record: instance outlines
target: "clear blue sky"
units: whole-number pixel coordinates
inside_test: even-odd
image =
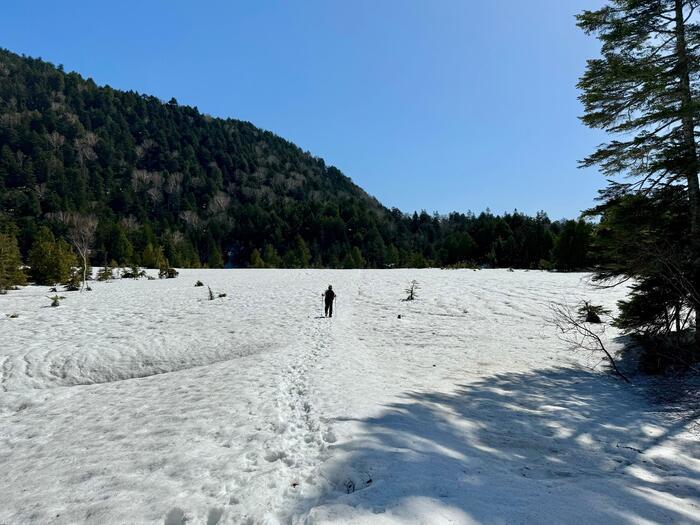
[[[554,218],[575,216],[591,204],[604,180],[595,170],[579,170],[576,163],[605,137],[587,129],[576,119],[582,113],[575,86],[588,58],[598,54],[599,44],[575,28],[574,13],[599,6],[603,0],[306,0],[190,1],[164,0],[76,1],[72,2],[4,0],[0,20],[0,46],[32,56],[38,56],[116,88],[134,90],[196,106],[204,113],[246,120],[281,135],[337,167],[388,206],[444,212],[491,209],[500,212],[516,208],[531,214],[542,208]]]

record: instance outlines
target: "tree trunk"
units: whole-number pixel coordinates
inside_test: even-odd
[[[687,181],[691,232],[691,251],[693,263],[693,272],[691,278],[694,291],[692,300],[696,317],[695,341],[696,347],[696,352],[700,357],[700,329],[698,329],[698,313],[700,309],[700,301],[697,296],[700,291],[700,186],[698,180],[698,159],[695,138],[692,95],[689,70],[684,11],[684,0],[675,0],[675,16],[676,50],[678,62],[679,88],[683,141],[686,157],[684,164],[684,175]]]

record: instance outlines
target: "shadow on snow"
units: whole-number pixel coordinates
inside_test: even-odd
[[[333,458],[323,466],[323,474],[337,490],[319,501],[302,501],[300,511],[319,505],[310,515],[329,518],[356,518],[384,513],[411,522],[415,508],[451,509],[452,515],[481,522],[586,522],[629,523],[643,518],[664,523],[695,520],[677,506],[679,499],[694,501],[697,506],[700,473],[690,465],[654,454],[651,449],[679,435],[692,421],[698,413],[673,418],[661,417],[656,408],[627,386],[607,376],[584,370],[558,368],[522,373],[504,373],[463,384],[451,393],[409,392],[401,402],[386,406],[378,416],[362,420],[336,419],[357,422],[361,430],[351,442],[333,446]],[[698,458],[700,447],[697,440],[677,439],[676,449],[692,458]]]

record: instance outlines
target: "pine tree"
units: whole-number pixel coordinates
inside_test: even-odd
[[[251,255],[250,260],[249,267],[254,268],[266,268],[265,262],[264,262],[258,249],[254,249]]]
[[[311,258],[310,252],[305,242],[301,236],[297,235],[291,249],[285,254],[284,261],[284,266],[288,268],[308,268],[310,264]]]
[[[168,266],[163,246],[158,245],[154,246],[149,242],[144,249],[141,258],[142,265],[147,268],[156,268],[160,269]]]
[[[585,109],[583,120],[588,126],[604,130],[619,137],[604,145],[582,162],[584,166],[598,165],[605,176],[627,175],[631,181],[612,183],[602,197],[612,201],[624,195],[644,191],[653,198],[655,189],[670,184],[682,185],[688,206],[689,236],[687,247],[692,269],[686,277],[692,291],[689,298],[696,313],[700,308],[700,250],[700,190],[698,182],[698,167],[696,129],[700,108],[697,102],[697,86],[700,79],[700,24],[691,15],[697,6],[697,0],[609,0],[608,5],[595,11],[586,11],[578,16],[578,25],[588,34],[595,34],[602,41],[602,57],[588,61],[587,69],[579,84]],[[626,277],[636,277],[635,269],[630,267],[619,272]],[[700,330],[695,330],[696,347],[700,350]]]
[[[26,280],[24,272],[22,269],[22,263],[20,254],[16,239],[8,234],[0,233],[0,293],[4,293],[16,286],[25,284]]]
[[[272,245],[268,243],[265,247],[263,251],[262,257],[266,267],[271,268],[276,268],[280,267],[281,263],[281,259],[276,249]]]
[[[353,246],[350,250],[346,255],[343,262],[343,267],[347,269],[359,269],[365,267],[365,261],[363,257],[361,252],[357,246]]]
[[[78,263],[78,259],[67,242],[62,239],[57,240],[48,228],[42,227],[29,253],[28,260],[30,268],[30,275],[36,284],[45,285],[53,285],[67,282],[71,277],[73,269]]]

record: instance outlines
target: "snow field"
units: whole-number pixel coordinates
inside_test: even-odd
[[[596,357],[573,354],[556,336],[548,318],[550,301],[573,303],[583,298],[614,308],[620,290],[591,290],[584,274],[552,274],[540,272],[408,270],[370,271],[260,270],[183,270],[177,280],[94,282],[92,293],[68,293],[60,308],[48,308],[44,288],[30,287],[0,297],[0,523],[358,523],[700,523],[700,458],[694,414],[669,417],[645,398],[642,377],[631,388],[591,367],[598,364]],[[334,319],[323,319],[321,293],[331,283],[339,295]],[[416,302],[400,302],[411,278],[421,283]],[[207,301],[207,288],[194,288],[197,279],[228,296]],[[613,350],[620,345],[612,329],[605,340]]]

